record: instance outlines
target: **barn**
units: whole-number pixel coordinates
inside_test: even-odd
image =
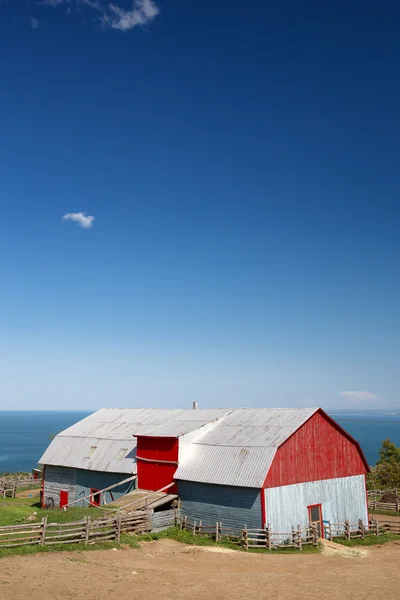
[[[43,468],[42,493],[42,505],[63,507],[71,503],[85,504],[88,497],[93,505],[107,504],[134,490],[137,486],[136,433],[141,432],[147,435],[157,431],[163,433],[169,422],[169,431],[173,431],[175,435],[181,435],[183,445],[187,434],[194,430],[199,430],[202,434],[202,427],[210,424],[227,413],[227,409],[219,410],[202,410],[196,411],[180,409],[101,409],[58,434],[53,440],[39,461]],[[160,466],[160,478],[165,477]]]
[[[306,527],[310,520],[317,522],[322,535],[324,520],[339,523],[347,519],[354,523],[361,519],[366,522],[368,518],[365,477],[369,469],[359,444],[320,408],[282,409],[278,408],[169,411],[165,410],[130,409],[120,412],[100,411],[56,437],[41,461],[45,466],[44,495],[61,491],[60,486],[65,485],[65,468],[73,475],[75,486],[70,488],[71,498],[89,490],[96,472],[96,489],[103,489],[109,481],[104,475],[115,477],[115,454],[122,446],[128,450],[124,471],[117,471],[120,478],[135,474],[137,488],[156,491],[169,485],[179,494],[181,513],[195,520],[211,524],[221,520],[228,527],[260,528],[268,524],[275,531],[289,531],[292,526]],[[94,455],[84,463],[67,459],[63,438],[71,439],[71,430],[85,436],[89,430],[93,438],[83,437],[81,454],[97,444],[97,451],[108,430],[108,436],[124,435],[108,456],[114,456],[111,462]],[[111,419],[104,428],[99,428],[100,420]],[[57,472],[57,488],[54,488],[54,468]],[[53,443],[58,444],[56,453],[52,454]],[[58,459],[62,456],[63,465],[55,464]]]

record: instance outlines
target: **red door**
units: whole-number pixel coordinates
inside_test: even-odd
[[[322,507],[321,503],[316,505],[312,505],[308,506],[309,520],[310,523],[316,524],[319,538],[324,538],[324,533],[322,515]]]
[[[61,490],[60,492],[60,496],[59,501],[60,508],[62,508],[67,505],[68,505],[68,491]]]
[[[101,504],[101,499],[100,490],[92,488],[91,487],[90,494],[90,503],[94,506],[100,506]]]

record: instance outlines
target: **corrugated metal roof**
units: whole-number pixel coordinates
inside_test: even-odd
[[[107,472],[136,474],[136,439],[127,440],[108,440],[92,438],[57,436],[52,442],[40,460],[40,464],[69,467],[88,470]],[[121,460],[116,460],[122,449],[126,449],[125,457]],[[96,446],[96,450],[92,454],[91,449]]]
[[[131,439],[133,435],[154,435],[175,437],[194,430],[227,414],[230,409],[198,409],[194,410],[178,409],[102,409],[87,417],[59,434],[64,437],[94,437],[104,439]]]
[[[268,408],[264,409],[236,409],[219,422],[214,429],[193,444],[190,459],[187,463],[181,463],[175,475],[176,479],[245,487],[261,487],[270,467],[277,448],[314,414],[319,409],[313,408],[285,409]]]
[[[209,483],[248,487],[260,487],[264,481],[277,448],[319,409],[313,408],[285,409],[268,408],[264,409],[242,409],[180,410],[158,409],[102,409],[62,432],[54,439],[42,457],[39,463],[91,470],[136,474],[136,435],[177,437],[202,428],[206,424],[216,422],[214,427],[192,444],[187,462],[181,462],[175,476],[179,479]],[[127,448],[127,456],[121,461],[115,460],[123,448]],[[91,447],[97,447],[92,454]]]
[[[191,458],[187,464],[180,464],[175,475],[176,479],[214,484],[247,487],[261,488],[273,459],[276,451],[276,447],[214,446],[195,444],[195,449]]]
[[[230,409],[198,409],[194,410],[180,409],[136,409],[102,409],[85,418],[57,435],[39,461],[42,464],[70,467],[89,470],[128,473],[136,473],[136,435],[170,436],[176,437],[195,430],[227,414]],[[123,447],[128,449],[128,457],[116,462],[115,458]],[[98,447],[91,458],[89,456],[89,450],[92,445]]]

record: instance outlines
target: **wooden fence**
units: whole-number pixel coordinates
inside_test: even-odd
[[[245,549],[254,548],[266,548],[270,550],[280,548],[295,548],[301,550],[304,545],[318,545],[318,535],[317,526],[311,523],[307,529],[302,529],[298,526],[287,532],[274,532],[268,527],[261,529],[248,529],[245,525],[244,529],[236,530],[229,529],[224,527],[222,522],[218,522],[214,525],[203,525],[202,521],[190,521],[187,516],[183,516],[182,518],[178,519],[180,528],[191,532],[195,535],[206,535],[217,541],[226,541],[240,546]]]
[[[393,512],[400,512],[400,489],[391,489],[389,490],[368,490],[368,508],[371,510],[377,510]],[[390,501],[382,501],[385,497],[389,496]]]
[[[318,532],[316,523],[310,523],[308,527],[302,530],[299,525],[287,532],[275,532],[269,527],[262,529],[248,529],[245,525],[243,529],[233,531],[225,528],[221,521],[213,525],[203,525],[202,521],[190,521],[186,515],[178,519],[181,529],[187,530],[196,535],[206,535],[217,541],[229,541],[245,549],[254,548],[266,548],[270,550],[281,548],[293,548],[301,550],[306,545],[318,546]],[[363,539],[368,536],[381,535],[388,532],[400,535],[400,522],[394,521],[379,522],[372,519],[367,526],[360,519],[356,525],[351,525],[349,521],[341,523],[324,522],[324,538],[332,540],[336,537],[340,537],[348,539]]]
[[[133,532],[142,533],[151,530],[149,515],[146,511],[138,511],[133,514],[122,516],[121,514],[112,518],[104,518],[92,521],[90,517],[79,521],[60,524],[50,522],[47,516],[39,523],[31,523],[22,525],[6,526],[0,526],[0,549],[31,545],[52,545],[82,543],[86,545],[106,541],[120,541],[121,533]]]
[[[395,502],[383,502],[373,499],[369,497],[368,500],[368,508],[371,510],[379,510],[393,512],[400,512],[400,500],[398,497]]]
[[[9,497],[14,498],[18,490],[22,488],[36,487],[39,488],[42,482],[38,479],[34,479],[33,475],[24,475],[22,476],[8,476],[0,478],[0,495],[4,498]]]

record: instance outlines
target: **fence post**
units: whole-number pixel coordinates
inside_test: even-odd
[[[217,521],[216,523],[215,540],[217,543],[219,540],[219,524]]]
[[[318,546],[318,532],[317,525],[314,523],[310,523],[309,526],[310,531],[312,539],[312,543],[314,546]]]
[[[301,550],[302,550],[302,544],[301,527],[299,523],[297,526],[297,537],[298,549]]]
[[[193,535],[196,535],[196,521],[194,521],[193,526]]]
[[[380,535],[380,529],[379,520],[377,520],[375,521],[376,525],[376,534],[377,536]]]
[[[359,519],[358,524],[358,531],[361,537],[361,539],[364,539],[365,537],[365,527],[362,519]]]
[[[45,545],[45,541],[47,525],[47,518],[48,520],[47,514],[42,520],[41,526],[40,545]]]
[[[399,512],[399,498],[396,494],[396,512]]]
[[[344,525],[344,529],[345,537],[349,540],[351,539],[351,535],[350,522],[347,520],[345,520]]]
[[[87,545],[89,541],[90,527],[91,520],[89,515],[86,517],[85,530],[85,538],[84,542],[86,546]]]
[[[242,531],[242,545],[247,551],[248,549],[248,534],[247,527],[245,524],[245,528]]]
[[[120,512],[117,517],[116,524],[116,541],[119,542],[120,542],[121,534],[122,514]]]

